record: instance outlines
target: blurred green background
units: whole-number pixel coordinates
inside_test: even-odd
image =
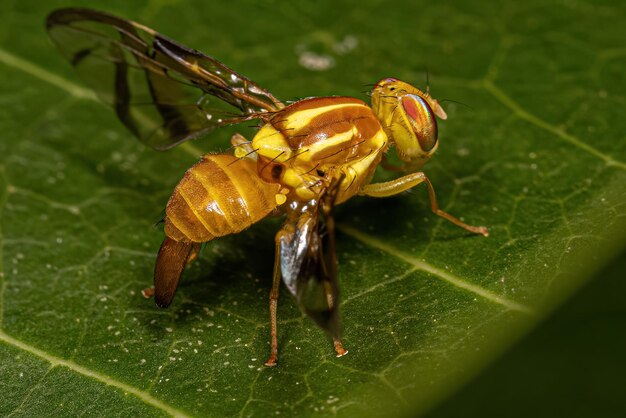
[[[0,3],[0,104],[0,416],[369,416],[623,416],[624,326],[624,250],[626,242],[626,140],[623,24],[626,12],[623,2],[548,1],[430,2],[233,1],[221,3],[177,0],[4,2]],[[162,230],[153,227],[177,181],[203,152],[225,150],[232,132],[255,135],[250,126],[228,128],[163,154],[147,149],[131,137],[110,110],[97,103],[47,39],[43,20],[52,9],[69,6],[96,7],[143,23],[187,45],[210,54],[286,100],[336,94],[363,98],[377,79],[393,76],[424,87],[429,72],[432,95],[442,102],[450,118],[440,125],[440,149],[425,169],[436,188],[442,207],[470,223],[490,226],[490,238],[473,237],[430,214],[426,192],[421,188],[391,199],[354,199],[338,208],[338,251],[347,357],[336,359],[326,337],[303,316],[284,290],[279,303],[280,364],[276,369],[261,366],[268,352],[267,302],[277,218],[211,244],[186,274],[172,308],[160,311],[138,293],[149,284]],[[378,180],[394,174],[379,172]]]
[[[560,307],[548,318],[478,376],[440,405],[424,416],[431,417],[453,417],[468,416],[545,417],[563,416],[574,417],[622,417],[626,412],[623,377],[626,372],[626,361],[623,356],[626,351],[626,308],[624,300],[625,288],[626,257],[621,255],[595,276],[593,280]]]

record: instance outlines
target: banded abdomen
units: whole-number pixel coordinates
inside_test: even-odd
[[[312,187],[333,170],[335,179],[340,175],[344,176],[337,199],[337,203],[347,200],[358,191],[360,186],[369,180],[386,147],[387,137],[375,114],[362,100],[346,97],[327,97],[301,100],[273,115],[253,139],[252,146],[257,151],[259,158],[259,175],[270,181],[278,182],[294,190],[294,198],[304,200],[314,198],[317,192]]]
[[[279,184],[266,182],[258,176],[256,162],[246,158],[239,159],[231,155],[219,155],[205,155],[202,160],[189,169],[177,186],[166,207],[165,232],[168,237],[176,241],[185,242],[205,242],[217,237],[239,232],[265,217],[278,206],[277,197],[281,188]]]

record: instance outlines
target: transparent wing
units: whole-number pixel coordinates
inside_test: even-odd
[[[207,55],[184,46],[140,24],[102,12],[88,9],[70,8],[53,11],[47,18],[47,27],[49,36],[84,80],[97,94],[103,102],[113,108],[124,125],[143,142],[158,150],[168,149],[186,140],[200,136],[222,125],[258,118],[262,113],[275,111],[284,107],[271,93]]]
[[[339,311],[338,307],[339,299],[339,288],[336,270],[336,263],[334,251],[334,228],[328,228],[332,223],[332,218],[327,217],[325,223],[321,222],[317,202],[310,202],[301,211],[293,213],[288,218],[283,231],[289,231],[281,236],[280,249],[281,271],[282,278],[287,287],[296,298],[301,309],[323,329],[335,338],[339,338],[340,330]]]

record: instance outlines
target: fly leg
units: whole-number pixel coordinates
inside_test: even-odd
[[[154,296],[154,291],[155,293],[154,286],[150,286],[141,290],[141,293],[144,298],[148,299]]]
[[[230,140],[231,144],[234,149],[234,155],[238,158],[242,158],[246,157],[256,160],[256,155],[255,151],[252,146],[251,141],[247,140],[244,136],[238,133],[232,135]]]
[[[433,213],[444,218],[458,226],[472,233],[481,234],[486,237],[489,233],[487,228],[483,226],[472,226],[465,223],[448,213],[440,209],[438,204],[432,184],[426,175],[422,172],[416,172],[388,182],[369,184],[362,187],[359,194],[374,197],[387,197],[395,195],[410,189],[423,182],[427,184],[430,201],[431,209]]]
[[[341,339],[338,337],[333,337],[333,342],[334,348],[336,352],[336,357],[341,357],[347,354],[348,352],[343,346]],[[331,288],[326,281],[324,284],[328,307],[332,310],[334,306],[334,300]]]
[[[390,163],[386,155],[384,153],[382,157],[381,163],[380,163],[383,168],[384,169],[388,171],[401,172],[405,172],[404,168],[402,167],[396,166]]]
[[[322,209],[325,221],[326,233],[325,264],[327,276],[336,283],[337,279],[337,265],[335,245],[335,229],[334,218],[332,214],[332,210],[338,189],[338,188],[328,195],[322,205]],[[324,288],[328,307],[331,312],[336,302],[334,295],[338,293],[337,289],[334,292],[330,281],[324,281]],[[349,353],[343,346],[337,330],[337,335],[333,335],[333,344],[337,357],[341,357]]]
[[[281,279],[280,253],[281,237],[285,232],[282,230],[277,233],[275,240],[276,240],[276,248],[274,266],[272,286],[269,297],[270,301],[269,307],[270,313],[270,327],[271,347],[270,356],[264,365],[270,367],[276,366],[278,354],[277,331],[277,305],[279,293],[279,287]]]
[[[201,248],[201,244],[199,243],[194,243],[190,255],[188,256],[187,263],[186,261],[188,267],[193,261],[197,259],[200,253]]]

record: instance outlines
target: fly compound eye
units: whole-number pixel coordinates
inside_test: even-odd
[[[401,102],[402,108],[417,139],[421,150],[427,153],[433,150],[437,142],[438,131],[437,124],[434,114],[429,104],[420,96],[412,94],[407,94],[402,97]]]

